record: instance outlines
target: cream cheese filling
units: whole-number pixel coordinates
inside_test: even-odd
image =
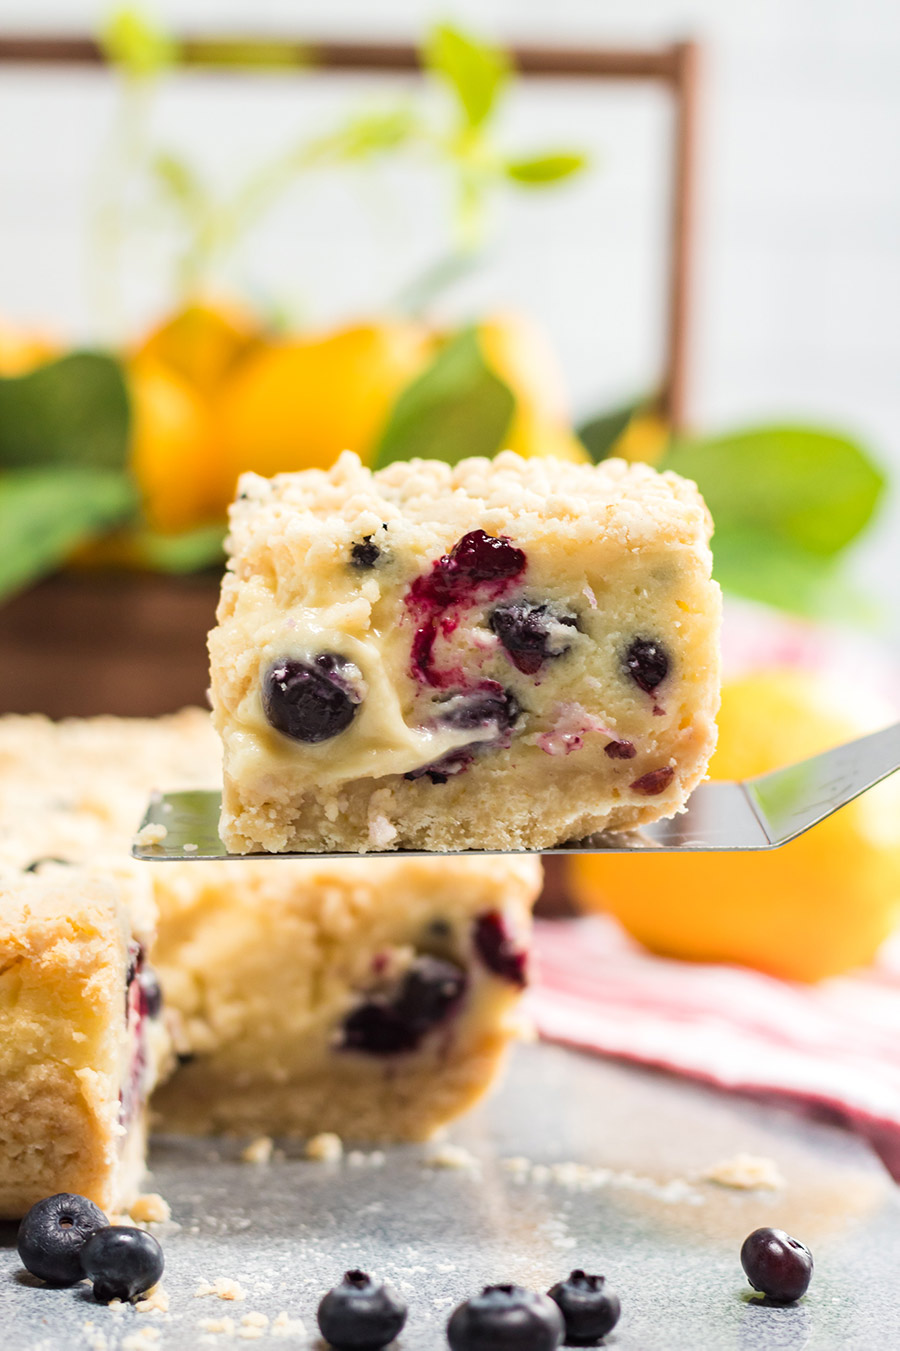
[[[395,639],[368,625],[366,637],[352,636],[345,629],[294,611],[286,624],[283,618],[257,633],[259,660],[256,676],[235,711],[237,727],[228,733],[229,771],[237,779],[259,781],[270,769],[279,771],[298,766],[298,751],[302,751],[303,775],[320,786],[359,778],[376,778],[415,771],[462,747],[494,739],[497,731],[491,726],[462,729],[435,725],[410,725],[404,717],[396,685],[388,673],[385,657]],[[322,652],[335,652],[353,662],[362,674],[367,692],[351,725],[335,737],[317,744],[295,743],[267,724],[260,694],[269,666],[282,659],[309,661]],[[402,640],[406,652],[408,639]]]

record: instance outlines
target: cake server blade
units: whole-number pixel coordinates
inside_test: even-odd
[[[494,854],[504,852],[537,852],[548,854],[766,850],[782,847],[900,768],[900,723],[804,761],[742,782],[704,782],[693,792],[683,813],[633,832],[607,832],[539,851],[461,850],[452,852],[467,854]],[[136,859],[155,862],[204,860],[358,858],[359,853],[313,852],[230,854],[218,835],[220,793],[196,790],[153,794],[132,851]],[[374,852],[364,857],[441,856],[422,849]],[[152,827],[164,827],[165,835],[150,843],[162,833]]]

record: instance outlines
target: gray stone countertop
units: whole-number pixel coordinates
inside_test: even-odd
[[[310,1162],[295,1145],[264,1166],[241,1162],[238,1143],[164,1137],[153,1142],[153,1186],[172,1204],[172,1222],[156,1228],[166,1250],[168,1313],[109,1310],[92,1302],[88,1285],[60,1291],[34,1287],[18,1265],[14,1225],[0,1226],[0,1347],[8,1351],[173,1351],[252,1344],[275,1351],[318,1347],[314,1312],[320,1295],[351,1265],[389,1276],[409,1300],[410,1316],[397,1351],[439,1351],[451,1309],[485,1283],[504,1280],[544,1289],[576,1265],[603,1272],[620,1293],[623,1317],[605,1344],[617,1351],[874,1351],[900,1347],[900,1194],[866,1146],[832,1126],[802,1120],[783,1109],[726,1097],[695,1085],[542,1044],[518,1047],[501,1090],[447,1135],[456,1152],[444,1144],[361,1151],[334,1163]],[[740,1268],[739,1249],[745,1234],[763,1223],[784,1227],[811,1246],[817,1267],[808,1295],[792,1308],[766,1307],[753,1298]],[[780,1191],[734,1191],[699,1179],[706,1168],[741,1151],[773,1159],[787,1183]],[[246,1297],[233,1302],[195,1292],[220,1279],[238,1282]]]

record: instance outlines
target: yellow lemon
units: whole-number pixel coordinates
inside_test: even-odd
[[[150,332],[135,349],[132,360],[164,365],[203,395],[211,394],[233,368],[261,339],[260,326],[250,315],[231,302],[197,300],[187,305]]]
[[[364,461],[370,456],[398,394],[426,366],[435,344],[432,335],[418,323],[393,320],[344,328],[321,336],[302,337],[269,345],[244,361],[222,393],[217,415],[227,475],[221,485],[223,503],[229,499],[237,474],[249,469],[267,476],[278,472],[329,466],[344,449],[355,450]]]
[[[888,780],[797,840],[777,851],[755,854],[709,854],[678,856],[587,856],[574,859],[571,878],[577,900],[586,910],[605,910],[616,916],[633,936],[657,953],[688,959],[742,963],[787,978],[811,982],[869,962],[900,918],[900,783]],[[818,753],[872,728],[853,709],[854,691],[839,693],[812,670],[761,671],[725,685],[719,723],[721,739],[710,768],[713,779],[744,778]]]
[[[486,362],[510,388],[516,399],[515,411],[503,442],[503,448],[512,450],[526,458],[548,456],[579,462],[589,462],[590,456],[571,429],[565,382],[557,357],[542,330],[526,316],[510,312],[490,317],[478,326],[478,338]]]
[[[142,495],[145,518],[150,526],[168,532],[182,531],[223,516],[225,503],[220,500],[221,469],[207,405],[194,388],[165,364],[146,355],[130,364],[128,373],[132,404],[131,466]]]
[[[0,377],[16,377],[27,373],[36,367],[52,360],[60,355],[60,345],[48,334],[4,321],[0,321]]]
[[[632,462],[658,463],[666,451],[670,438],[670,432],[666,422],[655,413],[640,413],[631,418],[624,431],[612,447],[611,455]]]

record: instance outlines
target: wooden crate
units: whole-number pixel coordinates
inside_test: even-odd
[[[204,574],[182,578],[137,574],[90,574],[65,573],[42,582],[0,608],[0,712],[40,712],[56,717],[113,714],[125,716],[152,715],[173,711],[188,704],[204,704],[208,681],[206,635],[213,623],[219,583],[218,575]]]

